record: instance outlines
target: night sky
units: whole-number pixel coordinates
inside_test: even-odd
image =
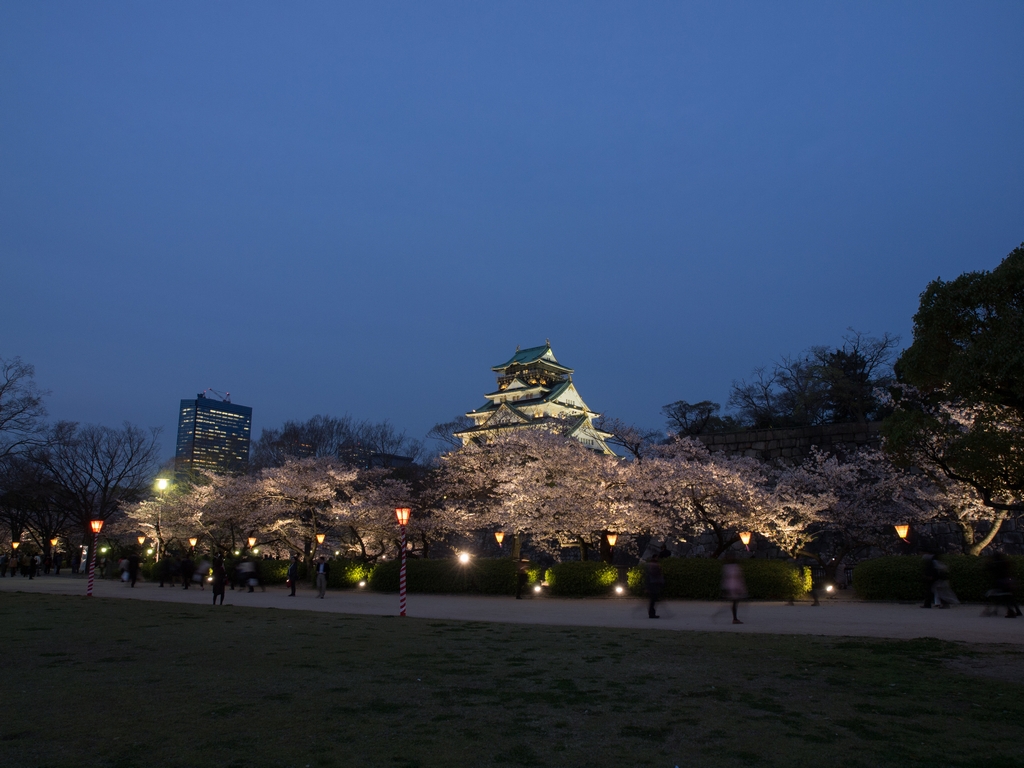
[[[548,338],[591,408],[630,421],[663,428],[661,406],[677,399],[726,401],[731,382],[780,355],[840,341],[847,327],[910,338],[911,319],[927,280],[995,266],[1024,236],[1024,3],[625,3],[258,3],[4,2],[0,7],[0,353],[34,363],[52,418],[163,427],[165,455],[172,455],[177,402],[211,386],[254,408],[254,432],[319,413],[385,419],[421,438],[431,425],[478,406],[495,384],[490,367]]]

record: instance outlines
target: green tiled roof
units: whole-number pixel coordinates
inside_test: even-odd
[[[527,365],[537,361],[550,351],[550,344],[525,349],[517,350],[511,359],[500,365],[492,367],[492,371],[499,372],[503,371],[513,364]],[[573,370],[562,366],[553,360],[546,360],[545,363],[555,368],[571,373]]]

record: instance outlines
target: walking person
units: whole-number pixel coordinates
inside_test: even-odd
[[[179,571],[183,585],[183,589],[187,590],[191,583],[193,574],[196,566],[188,554],[181,560],[179,567]]]
[[[297,576],[298,576],[297,559],[296,555],[292,553],[286,576],[286,583],[290,589],[289,596],[295,596]]]
[[[326,561],[324,556],[320,556],[319,560],[316,566],[316,583],[318,591],[318,598],[323,599],[325,596],[329,571],[329,565]]]
[[[741,567],[731,555],[723,565],[721,589],[726,600],[731,601],[732,624],[742,624],[737,615],[738,601],[747,597],[747,593]]]
[[[58,576],[60,575],[60,571],[63,563],[63,557],[62,553],[58,551],[54,555],[53,562],[55,575]]]
[[[646,586],[649,598],[648,614],[650,619],[657,619],[661,617],[656,613],[656,603],[660,600],[665,582],[664,575],[660,563],[660,552],[652,555],[647,565],[646,572]]]
[[[932,608],[933,604],[939,604],[934,592],[938,576],[938,571],[934,555],[927,551],[922,558],[924,588],[925,594],[922,608]]]
[[[528,565],[529,561],[526,559],[520,559],[517,564],[516,585],[516,599],[522,599],[522,593],[528,581]]]
[[[224,564],[223,556],[219,554],[215,556],[211,569],[212,578],[213,605],[217,605],[218,595],[222,606],[225,594],[225,586],[227,579],[227,573]]]
[[[952,605],[961,603],[960,602],[951,588],[949,570],[948,566],[938,558],[934,558],[933,561],[935,566],[936,578],[933,588],[936,607],[948,609]]]
[[[128,557],[127,571],[129,576],[130,586],[134,588],[139,575],[140,559],[139,554],[131,553]]]

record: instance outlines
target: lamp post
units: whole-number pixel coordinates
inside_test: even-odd
[[[498,531],[493,534],[499,547],[499,550],[501,550],[505,533],[502,531]]]
[[[193,554],[195,553],[195,549],[198,542],[198,537],[190,537],[188,540]]]
[[[104,522],[103,520],[90,520],[90,526],[94,536],[93,545],[90,560],[87,589],[87,596],[91,597],[93,592],[95,567],[96,563],[96,552],[98,545],[98,536],[102,529]]]
[[[248,537],[247,540],[248,546],[250,550],[253,549],[257,541],[257,537]]]
[[[906,541],[909,534],[909,530],[910,526],[907,524],[898,524],[894,526],[894,527],[899,538]]]
[[[411,509],[406,507],[399,507],[395,509],[396,518],[401,532],[399,589],[400,595],[400,616],[406,616],[406,588],[407,583],[406,570],[406,529],[411,513]]]
[[[12,541],[12,549],[16,551],[20,545],[21,541]]]
[[[155,535],[156,550],[155,561],[159,561],[163,553],[162,518],[163,505],[165,500],[165,494],[170,484],[168,478],[158,478],[155,483],[155,487],[159,495],[160,502],[157,508],[156,537]]]
[[[138,535],[137,540],[140,546],[144,544],[145,542],[146,537],[144,536],[139,536]]]
[[[745,547],[748,552],[749,550],[749,543],[751,539],[752,533],[749,531],[743,531],[739,533],[740,542],[741,541]]]

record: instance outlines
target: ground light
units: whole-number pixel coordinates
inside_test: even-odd
[[[469,553],[463,552],[459,554],[458,559],[461,564],[468,564],[470,560],[470,556]]]
[[[87,596],[91,597],[93,592],[95,567],[96,561],[96,552],[98,541],[98,536],[101,531],[104,524],[103,520],[99,519],[90,521],[90,527],[94,535],[94,539],[89,568],[87,590]]]
[[[366,582],[363,580],[358,582],[358,586],[361,588],[365,587],[366,586]]]
[[[535,585],[534,590],[535,593],[539,593],[542,591],[542,587],[539,585]]]
[[[616,594],[620,595],[624,593],[624,589],[622,585],[616,585],[615,590]]]

